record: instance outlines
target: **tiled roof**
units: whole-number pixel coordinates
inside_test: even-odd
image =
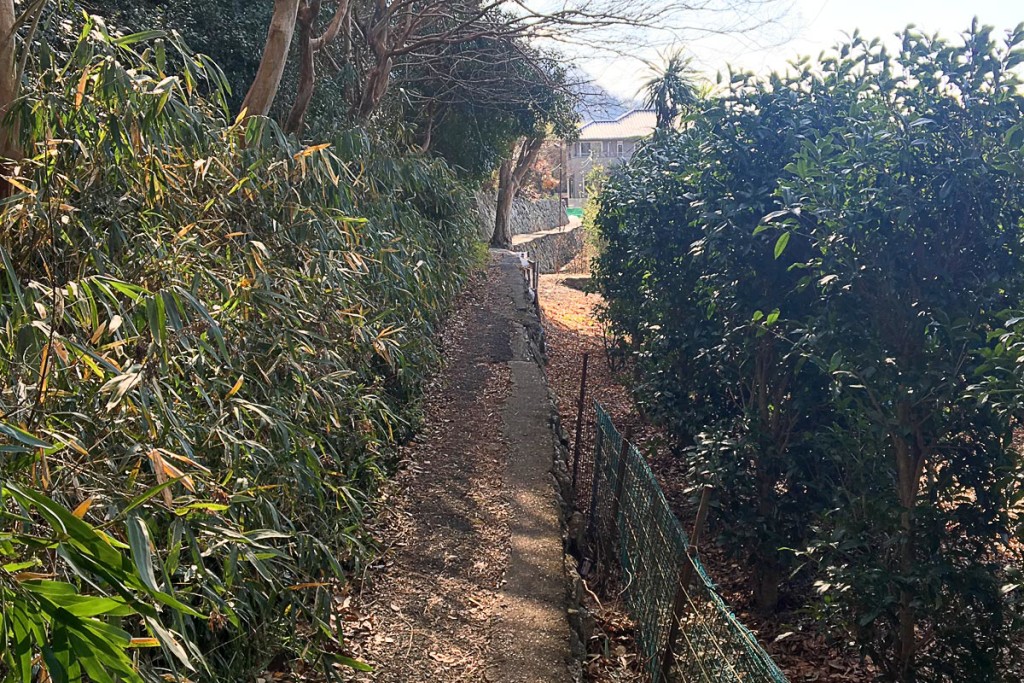
[[[655,130],[657,117],[653,110],[632,110],[615,120],[607,121],[595,121],[588,123],[581,127],[579,140],[583,141],[594,140],[626,139],[642,138],[652,134]]]

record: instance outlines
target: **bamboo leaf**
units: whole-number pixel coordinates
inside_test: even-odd
[[[331,143],[325,143],[307,147],[295,154],[293,158],[299,160],[331,147]]]
[[[129,543],[134,563],[144,584],[155,593],[162,592],[158,585],[154,571],[152,549],[148,529],[144,521],[136,515],[130,514],[126,521]]]
[[[33,448],[40,448],[46,450],[52,450],[54,446],[36,437],[24,429],[0,420],[0,434],[3,434],[26,446]]]
[[[84,99],[87,86],[89,81],[90,73],[90,69],[86,68],[82,73],[76,89],[75,102],[75,110],[81,109]]]
[[[79,519],[83,519],[90,508],[95,499],[94,497],[89,497],[76,507],[74,511],[72,512],[73,516]]]
[[[130,34],[113,40],[113,44],[119,47],[128,47],[136,43],[153,40],[160,38],[166,37],[166,32],[158,30],[148,30]]]
[[[237,393],[242,387],[244,383],[244,376],[239,376],[239,377],[231,389],[226,396],[224,400],[229,399]]]

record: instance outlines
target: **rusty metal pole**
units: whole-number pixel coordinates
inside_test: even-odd
[[[534,261],[534,267],[533,271],[534,279],[534,283],[535,303],[539,311],[540,307],[539,292],[540,277],[539,269],[539,265],[537,261]]]
[[[687,554],[679,574],[677,590],[673,603],[672,620],[662,663],[661,680],[668,682],[671,670],[675,662],[675,643],[678,639],[681,628],[681,621],[687,605],[689,585],[692,581],[695,570],[695,561],[706,522],[710,501],[710,497],[713,487],[706,485],[703,489]]]
[[[577,496],[577,488],[580,464],[581,450],[581,444],[583,420],[585,409],[587,378],[589,359],[589,352],[584,352],[583,357],[578,408],[576,421],[573,462],[572,485],[574,500]]]

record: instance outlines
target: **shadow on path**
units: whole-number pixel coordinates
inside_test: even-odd
[[[396,683],[470,681],[513,683],[568,683],[570,650],[558,509],[551,474],[554,440],[548,421],[551,411],[543,372],[531,353],[525,326],[536,326],[516,257],[507,252],[492,252],[486,276],[465,296],[445,333],[445,368],[429,387],[424,402],[425,428],[402,452],[404,465],[393,486],[375,534],[388,549],[370,572],[359,606],[346,617],[346,638],[355,655],[376,667],[372,674],[347,674],[348,680]]]

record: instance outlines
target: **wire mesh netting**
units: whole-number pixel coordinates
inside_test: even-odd
[[[674,681],[765,683],[786,683],[786,678],[757,641],[756,637],[741,623],[718,594],[704,566],[690,549],[689,541],[644,457],[633,445],[625,441],[602,406],[595,403],[596,423],[592,465],[588,468],[587,489],[578,491],[590,516],[588,528],[593,553],[599,557],[597,562],[619,570],[620,589],[636,628],[638,645],[645,667],[653,682]]]

